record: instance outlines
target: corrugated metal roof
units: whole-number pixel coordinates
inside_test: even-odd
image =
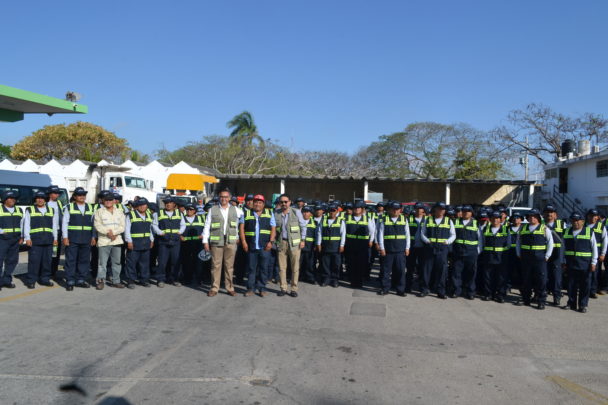
[[[374,181],[397,182],[416,182],[439,183],[466,183],[489,184],[513,184],[517,185],[526,184],[535,184],[535,181],[515,180],[493,180],[473,179],[469,180],[455,179],[433,179],[411,178],[372,177],[338,176],[318,176],[280,175],[267,175],[233,174],[219,174],[220,180],[278,180],[282,179],[289,180],[314,180],[337,181]]]

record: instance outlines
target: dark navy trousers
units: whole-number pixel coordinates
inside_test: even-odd
[[[0,286],[4,285],[8,285],[12,283],[12,275],[18,263],[19,255],[19,239],[0,239]]]
[[[405,275],[406,259],[404,252],[387,252],[383,259],[382,268],[382,289],[385,293],[389,291],[393,280],[395,280],[395,287],[398,293],[404,293],[406,288],[406,279]]]
[[[52,274],[52,267],[53,245],[32,245],[28,253],[28,272],[26,278],[28,284],[32,284],[38,282],[49,282]]]

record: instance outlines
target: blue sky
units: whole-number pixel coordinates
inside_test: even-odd
[[[89,116],[27,116],[23,122],[0,125],[0,142],[11,144],[42,126],[83,119],[103,126],[128,140],[131,146],[149,154],[163,145],[172,149],[211,134],[227,134],[226,121],[243,110],[252,111],[262,135],[298,150],[310,149],[355,151],[359,147],[416,121],[465,122],[484,130],[500,124],[510,110],[538,101],[566,114],[593,112],[608,115],[608,50],[608,1],[593,1],[265,1],[52,1],[3,3],[0,31],[4,40],[0,76],[2,84],[62,98],[68,89],[83,93],[82,103],[89,106]]]

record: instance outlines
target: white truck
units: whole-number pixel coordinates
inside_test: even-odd
[[[100,180],[100,187],[97,188],[97,192],[105,189],[121,194],[124,202],[135,199],[135,197],[144,197],[151,201],[155,201],[157,192],[153,191],[153,182],[142,177],[124,172],[105,172]],[[95,199],[97,196],[91,196]]]

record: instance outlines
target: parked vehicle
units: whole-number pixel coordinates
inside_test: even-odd
[[[33,196],[36,191],[46,191],[48,187],[52,184],[51,179],[49,175],[36,173],[15,171],[11,170],[0,170],[0,194],[10,190],[17,192],[18,196],[17,205],[23,208],[33,204]],[[66,188],[60,188],[61,192],[59,199],[64,205],[68,203],[68,196]]]

